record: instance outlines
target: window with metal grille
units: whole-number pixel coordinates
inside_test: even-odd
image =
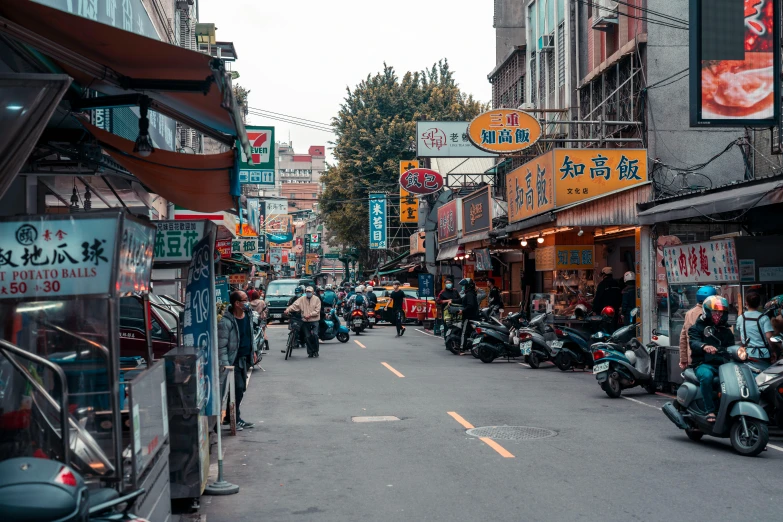
[[[558,28],[558,86],[562,86],[565,85],[566,69],[566,57],[565,34],[565,27],[563,22]]]
[[[537,86],[536,82],[537,74],[536,69],[537,65],[535,52],[532,52],[530,58],[530,75],[531,97],[531,102],[536,105],[537,99]]]
[[[548,93],[550,94],[554,93],[555,87],[555,55],[553,51],[550,51],[547,55],[547,64],[548,86]]]

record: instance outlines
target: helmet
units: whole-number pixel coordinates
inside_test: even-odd
[[[626,283],[630,281],[635,281],[636,279],[635,274],[633,271],[629,271],[625,273],[623,278]]]
[[[356,292],[359,293],[363,293],[364,291],[364,285],[358,285],[356,288]]]
[[[333,289],[333,285],[331,284],[327,284],[326,286],[326,290],[331,290]]]
[[[583,304],[577,304],[574,310],[574,316],[578,319],[584,319],[587,315],[589,311],[588,310],[587,306]]]
[[[458,284],[461,286],[470,287],[475,285],[474,281],[470,278],[463,278]]]
[[[295,294],[302,294],[305,290],[303,286],[302,285],[295,287]]]
[[[309,286],[305,288],[306,292],[312,292],[310,293],[314,292],[314,288],[311,286]]]
[[[713,295],[706,298],[703,303],[703,313],[702,318],[706,321],[718,326],[725,326],[728,321],[728,303],[726,299],[720,296]]]
[[[774,317],[781,314],[781,310],[783,309],[783,295],[779,295],[774,297],[767,302],[764,307],[764,314],[768,316]]]
[[[696,293],[697,303],[702,304],[708,297],[712,296],[716,296],[718,292],[713,286],[701,286]]]
[[[601,313],[602,317],[607,318],[614,318],[616,313],[614,307],[611,306],[607,306],[602,309]]]
[[[367,285],[365,288],[365,291],[369,293],[370,292],[372,292],[373,288],[371,285]]]
[[[601,273],[605,275],[612,275],[613,271],[612,267],[611,266],[607,266],[607,267],[602,268]]]
[[[635,366],[637,361],[637,359],[636,354],[631,350],[629,350],[624,353],[625,356],[631,364]]]

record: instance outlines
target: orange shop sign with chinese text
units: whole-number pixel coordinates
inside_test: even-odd
[[[495,109],[481,114],[472,120],[468,127],[468,139],[478,148],[488,152],[500,154],[508,154],[521,151],[531,146],[538,141],[542,133],[540,124],[535,117],[525,112],[513,109]]]
[[[550,151],[516,169],[508,174],[506,180],[508,211],[508,223],[516,222],[555,208],[554,181],[553,173],[554,163],[554,152]]]
[[[646,182],[648,178],[646,149],[556,149],[554,166],[556,206],[560,207],[614,192],[627,189]]]
[[[647,149],[555,149],[525,164],[508,174],[506,180],[509,224],[555,209],[631,188],[648,182]]]

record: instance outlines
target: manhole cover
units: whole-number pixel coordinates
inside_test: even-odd
[[[467,434],[477,437],[483,437],[500,440],[528,440],[546,438],[556,436],[557,432],[547,429],[535,427],[515,426],[489,426],[485,427],[479,427],[467,430]]]
[[[397,421],[401,420],[395,416],[356,416],[352,417],[352,421],[356,423],[378,422]]]

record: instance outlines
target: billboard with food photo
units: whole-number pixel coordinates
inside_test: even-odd
[[[769,127],[777,123],[780,116],[780,44],[779,29],[780,11],[779,0],[690,0],[690,102],[691,126],[760,126]]]

